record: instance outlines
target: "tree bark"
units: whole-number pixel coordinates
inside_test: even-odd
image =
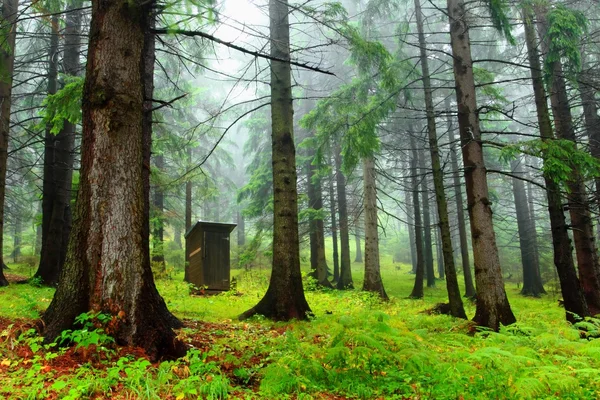
[[[512,178],[512,183],[514,202],[516,213],[519,238],[521,258],[523,274],[523,286],[521,291],[521,295],[538,297],[545,292],[540,277],[539,270],[539,266],[536,262],[534,244],[530,233],[531,225],[528,201],[523,180],[516,178],[519,176],[523,177],[523,172],[520,159],[516,159],[511,162],[512,175],[517,176]]]
[[[483,150],[477,108],[467,16],[463,0],[447,0],[456,89],[456,94],[458,109],[458,118],[465,175],[474,259],[477,296],[477,305],[474,320],[478,325],[498,330],[501,324],[508,325],[516,321],[505,292],[493,225],[491,203],[489,199],[486,169],[483,157]]]
[[[415,234],[414,208],[412,204],[412,197],[414,194],[412,190],[413,186],[411,181],[412,177],[410,179],[406,179],[406,188],[411,187],[411,190],[405,188],[405,204],[406,210],[407,224],[409,235],[409,247],[411,254],[411,264],[412,266],[411,273],[416,274],[417,268],[417,252]]]
[[[93,2],[87,69],[83,97],[83,133],[80,187],[71,238],[67,257],[54,298],[44,316],[46,342],[51,342],[64,330],[72,327],[77,316],[82,313],[92,311],[110,314],[115,322],[113,335],[119,344],[143,347],[154,358],[183,355],[185,349],[171,329],[182,325],[169,311],[155,287],[150,266],[149,249],[149,164],[149,129],[144,127],[144,110],[148,110],[149,99],[145,100],[148,67],[146,55],[152,45],[148,39],[152,4],[120,0],[107,3]]]
[[[457,211],[457,218],[460,244],[461,260],[465,285],[465,293],[464,297],[473,298],[477,295],[473,281],[470,263],[469,248],[466,229],[462,191],[462,184],[459,171],[456,148],[454,144],[454,128],[451,114],[450,113],[450,99],[446,99],[447,120],[449,140],[451,144],[451,160],[453,172],[453,182],[455,194],[455,199]]]
[[[420,150],[419,160],[421,176],[421,202],[423,209],[423,221],[424,243],[425,267],[427,282],[427,287],[435,287],[435,276],[433,258],[433,248],[431,230],[431,222],[429,196],[429,191],[425,158],[425,150]]]
[[[71,200],[76,126],[68,121],[64,121],[63,128],[56,136],[50,132],[50,127],[46,128],[44,165],[42,239],[42,247],[39,268],[35,275],[41,279],[44,284],[55,286],[58,282],[58,278],[66,257],[69,236],[71,228]],[[65,37],[63,62],[65,75],[76,76],[79,72],[80,35],[81,13],[76,3],[70,3],[66,15]],[[55,94],[57,87],[57,74],[59,34],[56,30],[59,25],[57,16],[53,16],[51,42],[49,58],[48,93]]]
[[[411,171],[412,177],[412,197],[414,216],[414,234],[416,239],[415,243],[416,247],[416,259],[417,259],[415,275],[415,280],[413,288],[409,298],[415,299],[419,299],[423,298],[424,294],[423,282],[425,273],[425,264],[423,246],[423,234],[421,220],[421,216],[419,200],[419,189],[418,166],[419,165],[418,156],[419,152],[416,145],[412,130],[409,132],[410,138],[410,145],[412,149]]]
[[[12,86],[14,66],[15,41],[16,40],[18,0],[3,0],[2,5],[2,26],[3,30],[7,35],[2,46],[0,46],[0,265],[4,265],[4,260],[2,252],[5,215],[5,203],[7,162],[9,138]],[[0,267],[0,286],[7,286],[8,283]]]
[[[547,173],[544,177],[547,193],[548,209],[552,234],[552,241],[554,253],[554,262],[558,273],[566,314],[566,319],[574,323],[578,317],[590,316],[589,311],[575,268],[572,252],[571,241],[569,237],[563,208],[560,188],[559,184],[550,178]],[[545,141],[554,139],[550,117],[547,106],[547,99],[546,92],[541,71],[540,58],[538,50],[538,44],[532,20],[534,15],[526,6],[523,10],[523,17],[527,50],[538,121],[541,139]]]
[[[278,61],[271,61],[271,105],[273,182],[274,204],[273,239],[273,262],[270,283],[265,295],[257,305],[242,314],[240,318],[244,319],[256,314],[275,320],[306,319],[311,310],[304,296],[300,266],[299,247],[296,162],[293,129],[293,109],[291,75],[291,68],[289,63]],[[271,56],[277,59],[290,60],[289,26],[289,9],[287,0],[269,0],[269,7]]]
[[[593,227],[585,185],[576,165],[571,165],[573,171],[566,183],[568,188],[567,199],[576,254],[579,277],[590,313],[595,315],[600,313],[600,267],[594,235]],[[557,138],[571,141],[576,144],[576,138],[562,66],[560,61],[553,61],[551,68],[551,86],[550,101],[552,109]],[[536,11],[540,35],[543,39],[542,48],[547,54],[549,46],[547,35],[547,23],[544,9],[538,7]]]
[[[329,194],[330,204],[331,224],[331,228],[333,247],[333,282],[338,282],[340,275],[339,261],[338,242],[338,230],[336,214],[337,213],[336,206],[336,202],[334,184],[334,180],[333,176],[330,176]]]
[[[192,183],[188,175],[188,178],[185,185],[185,233],[189,232],[192,226]],[[184,281],[189,282],[189,257],[190,249],[187,248],[187,242],[186,240],[185,249],[185,260]],[[192,151],[191,147],[188,147],[187,152],[187,157],[188,165],[191,165],[192,161]]]
[[[389,300],[387,295],[381,278],[378,231],[376,177],[375,162],[373,157],[363,159],[364,189],[364,211],[365,233],[365,256],[364,265],[365,271],[363,287],[363,291],[369,291],[378,294],[382,300]]]
[[[347,205],[346,190],[346,180],[341,170],[342,164],[341,151],[338,145],[335,151],[336,184],[338,197],[339,225],[341,254],[340,267],[340,276],[337,282],[336,287],[341,290],[354,288],[351,272],[350,254],[349,245],[349,231]]]

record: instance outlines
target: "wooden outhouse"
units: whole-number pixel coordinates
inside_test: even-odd
[[[214,222],[199,221],[185,234],[186,244],[186,254],[189,263],[187,276],[189,282],[205,292],[213,292],[228,291],[230,288],[230,234],[237,224],[218,223]]]

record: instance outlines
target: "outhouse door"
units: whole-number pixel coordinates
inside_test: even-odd
[[[204,249],[209,250],[204,252],[205,259],[204,262],[204,281],[212,288],[216,290],[230,290],[230,281],[229,270],[230,260],[229,243],[224,243],[223,241],[229,242],[229,232],[208,231],[204,231]]]

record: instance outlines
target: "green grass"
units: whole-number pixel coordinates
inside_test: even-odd
[[[39,344],[36,336],[15,337],[10,330],[0,334],[0,360],[11,364],[0,368],[0,397],[19,398],[87,398],[99,393],[112,393],[115,398],[227,398],[304,399],[317,398],[400,399],[409,398],[432,399],[596,399],[600,396],[600,340],[582,339],[579,330],[564,322],[564,310],[558,306],[557,296],[552,294],[537,299],[521,297],[516,284],[507,284],[506,289],[519,323],[498,333],[482,331],[474,334],[470,322],[422,313],[437,303],[446,301],[445,282],[438,280],[436,288],[426,288],[424,300],[406,299],[412,288],[414,276],[408,273],[408,265],[401,265],[398,271],[387,256],[382,262],[384,284],[392,301],[382,304],[375,298],[360,291],[308,291],[306,295],[315,317],[309,322],[274,323],[257,318],[241,323],[235,318],[260,299],[268,283],[268,270],[233,271],[241,295],[224,294],[206,297],[190,296],[180,272],[168,280],[158,280],[157,285],[169,307],[180,318],[204,321],[211,324],[189,325],[179,333],[181,338],[200,348],[184,360],[153,365],[133,358],[105,361],[101,369],[93,361],[65,372],[45,371],[50,352],[42,349],[26,357],[10,348]],[[35,319],[51,300],[52,290],[22,284],[0,289],[0,317]],[[362,282],[361,265],[353,264],[354,285],[360,289]],[[473,317],[475,306],[465,301],[468,316]],[[590,320],[592,332],[598,323]]]

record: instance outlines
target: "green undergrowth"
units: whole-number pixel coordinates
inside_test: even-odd
[[[315,316],[308,322],[273,323],[258,317],[239,323],[235,317],[259,301],[268,283],[268,271],[232,271],[237,281],[237,292],[211,296],[190,296],[181,274],[156,282],[170,309],[188,323],[178,336],[195,347],[185,359],[154,364],[142,358],[116,355],[117,349],[109,340],[104,343],[104,352],[94,347],[95,354],[73,366],[60,364],[60,358],[75,352],[81,357],[80,349],[61,350],[43,347],[34,333],[14,335],[14,327],[0,333],[0,378],[3,383],[0,395],[9,398],[89,398],[102,393],[104,397],[155,399],[203,398],[326,399],[332,398],[379,399],[595,399],[600,397],[600,340],[592,339],[600,334],[600,323],[592,318],[573,327],[564,321],[564,310],[558,306],[558,295],[551,293],[541,298],[522,297],[516,284],[507,284],[507,292],[519,322],[496,333],[474,328],[470,322],[424,312],[445,299],[445,281],[436,281],[436,288],[426,288],[424,300],[407,300],[414,278],[406,266],[387,263],[383,267],[383,279],[392,301],[384,303],[361,291],[317,290],[308,280],[306,296]],[[12,285],[0,290],[0,318],[37,318],[51,298],[52,291],[30,285]],[[360,265],[354,264],[355,287],[361,288]],[[474,315],[474,305],[465,300],[468,316]],[[105,338],[100,331],[93,339],[87,347],[96,346],[95,338]],[[76,330],[69,337],[82,337]]]

